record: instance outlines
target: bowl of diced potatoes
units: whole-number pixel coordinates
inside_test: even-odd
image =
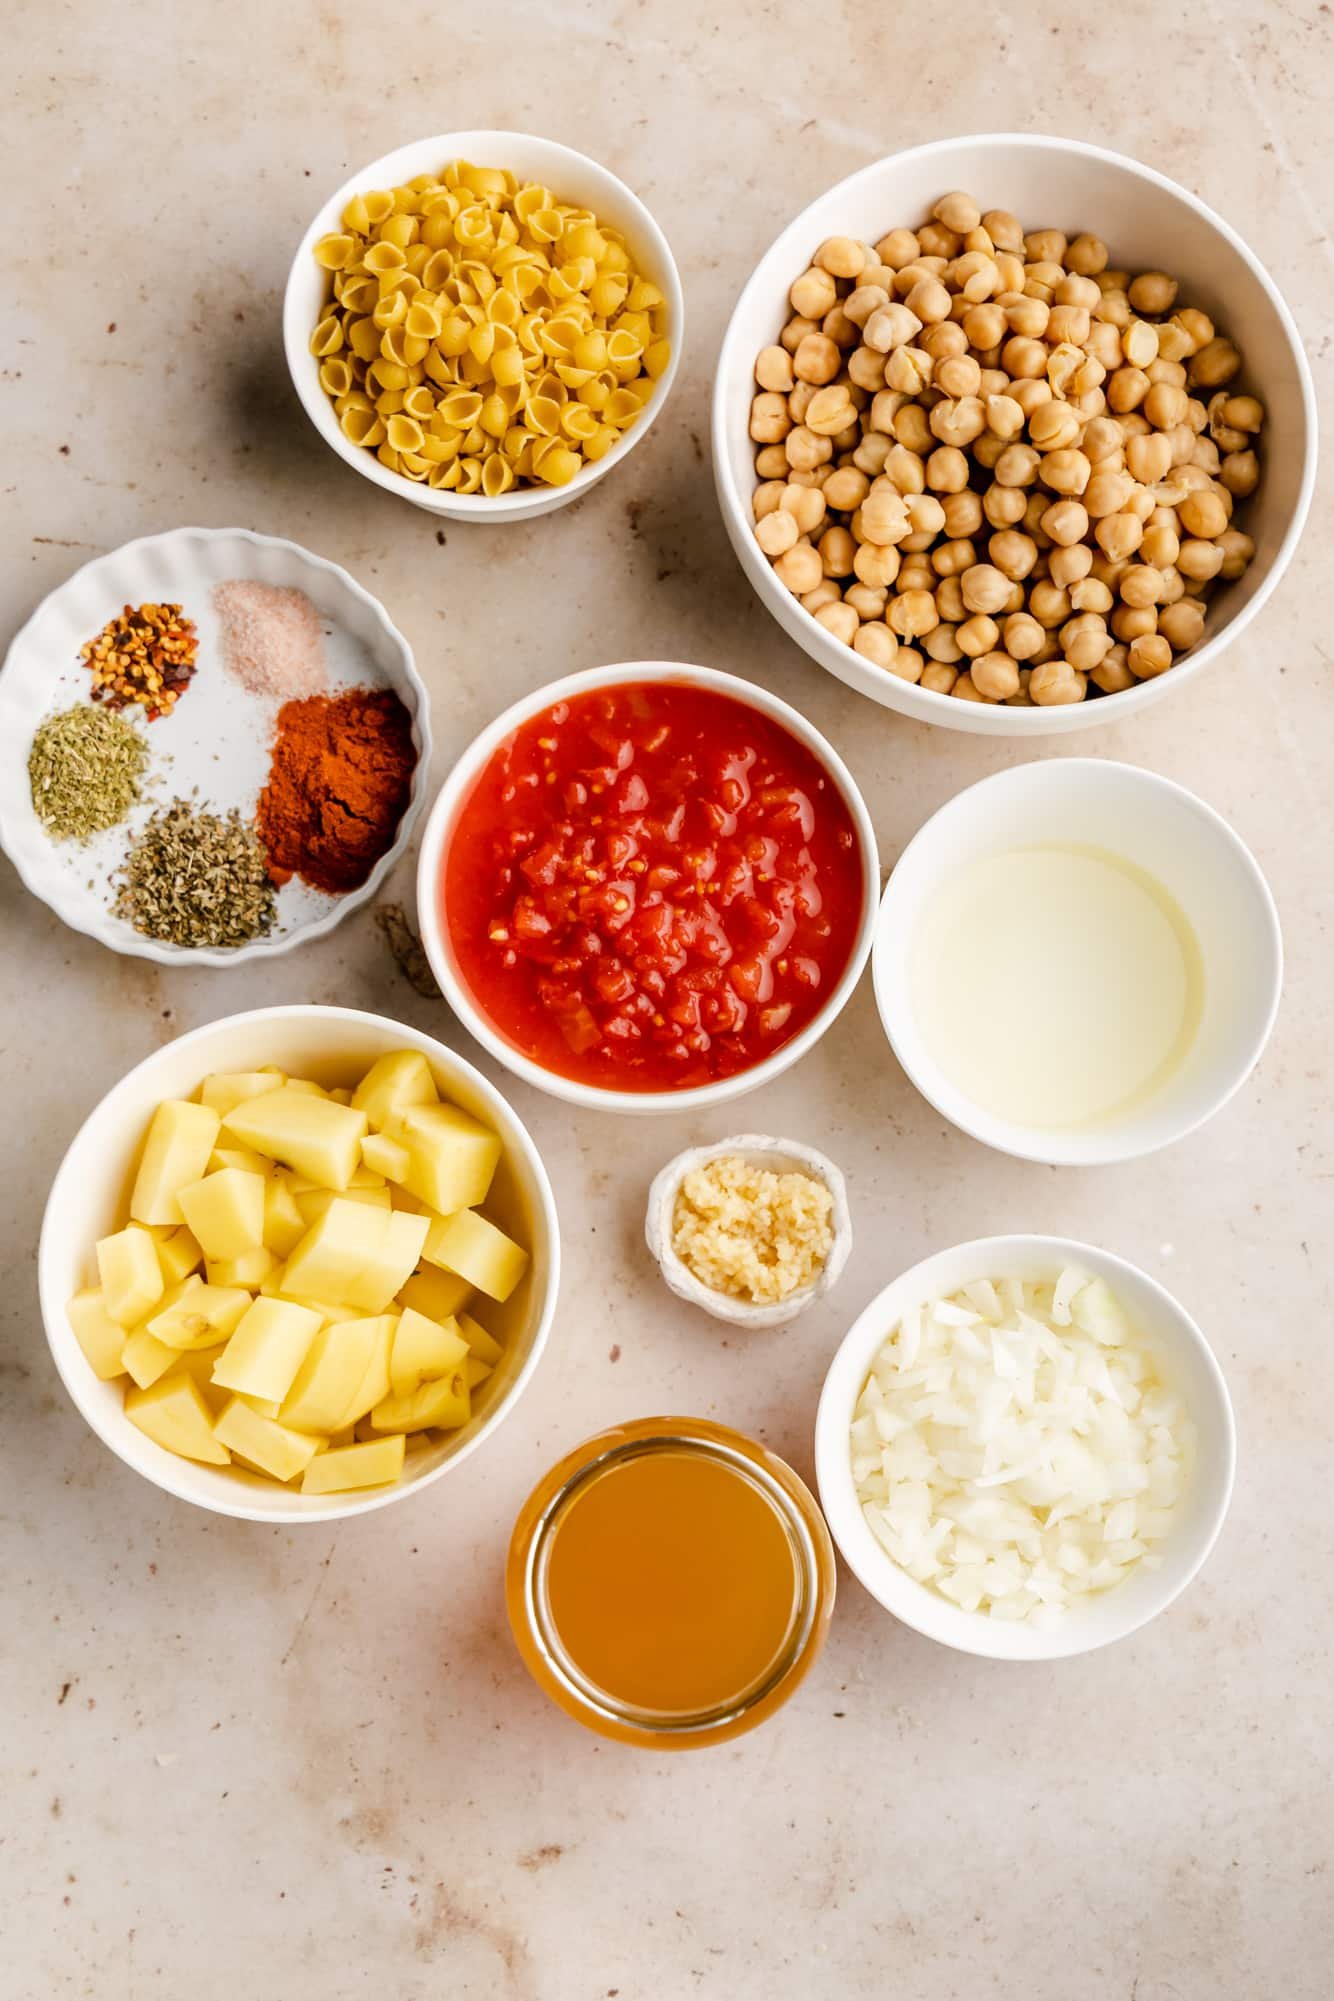
[[[529,1134],[501,1094],[467,1062],[419,1031],[367,1012],[302,1004],[233,1015],[184,1035],[138,1064],[97,1106],[72,1141],[49,1195],[39,1250],[39,1294],[51,1352],[70,1396],[95,1433],[126,1463],[167,1492],[221,1514],[284,1524],[366,1513],[427,1485],[470,1454],[513,1406],[536,1366],[553,1318],[559,1279],[559,1228],[549,1179]]]

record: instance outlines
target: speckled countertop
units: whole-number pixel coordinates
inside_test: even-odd
[[[513,1090],[562,1192],[568,1278],[548,1359],[498,1440],[418,1502],[300,1536],[207,1517],[152,1490],[93,1440],[59,1388],[37,1317],[32,1255],[48,1180],[77,1121],[128,1065],[185,1027],[264,1000],[339,1001],[402,1017],[466,1047],[441,1004],[413,992],[369,913],[263,972],[171,974],[65,931],[0,862],[2,1372],[4,1393],[2,2001],[222,2001],[393,1994],[400,2001],[880,2001],[1315,2001],[1329,1992],[1332,1703],[1330,937],[1331,623],[1316,599],[1334,520],[1326,479],[1301,554],[1276,598],[1226,665],[1134,726],[1045,746],[1140,760],[1198,790],[1230,817],[1267,869],[1285,921],[1290,976],[1278,1030],[1257,1074],[1211,1127],[1148,1164],[1064,1174],[1003,1160],[944,1128],[888,1058],[867,985],[813,1056],[745,1108],[745,1120],[825,1146],[848,1170],[860,1239],[842,1283],[793,1330],[745,1337],[680,1308],[659,1285],[641,1242],[642,1196],[666,1155],[730,1122],[603,1123]],[[1328,390],[1334,130],[1321,95],[1334,63],[1330,10],[1309,0],[1261,11],[1230,0],[1178,16],[1140,0],[1092,17],[963,1],[948,10],[664,0],[397,6],[53,2],[17,13],[8,33],[9,305],[1,338],[5,638],[75,566],[132,535],[191,521],[284,533],[351,567],[408,633],[433,694],[439,771],[499,705],[565,669],[655,654],[727,665],[801,702],[850,759],[891,860],[930,809],[1024,749],[905,724],[820,675],[760,611],[719,530],[704,445],[712,359],[733,295],[776,227],[820,189],[882,152],[944,133],[1012,126],[1102,140],[1171,174],[1218,206],[1276,271]],[[809,1473],[813,1403],[832,1346],[871,1291],[936,1244],[1028,1226],[1091,1236],[1163,1277],[1206,1327],[1229,1377],[1241,1430],[1240,1476],[1229,1526],[1203,1577],[1164,1619],[1103,1655],[1019,1670],[949,1654],[890,1621],[845,1574],[830,1646],[796,1700],[753,1738],[675,1761],[602,1746],[551,1709],[525,1676],[505,1630],[499,1571],[511,1519],[537,1471],[599,1424],[673,1408],[715,1415],[760,1435]],[[599,155],[644,195],[674,243],[690,302],[689,354],[671,408],[627,466],[571,511],[500,531],[444,527],[356,478],[321,445],[287,387],[276,323],[288,255],[316,200],[356,165],[413,136],[472,123],[538,129]],[[409,863],[387,894],[411,905]]]

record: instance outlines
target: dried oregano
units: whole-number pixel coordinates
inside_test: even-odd
[[[118,715],[82,702],[47,719],[38,727],[30,749],[28,767],[33,807],[44,827],[54,838],[82,841],[119,823],[137,799],[148,754],[147,742],[135,726]]]
[[[235,809],[224,815],[196,809],[178,798],[153,814],[132,846],[121,873],[114,910],[143,935],[182,946],[238,947],[271,930],[276,914],[275,890],[267,870],[265,852],[252,826]]]

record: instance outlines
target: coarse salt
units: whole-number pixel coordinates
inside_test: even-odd
[[[297,588],[273,586],[256,580],[237,579],[216,586],[212,602],[222,624],[223,657],[226,668],[249,692],[282,700],[321,693],[327,685],[323,630],[319,614],[308,596]]]

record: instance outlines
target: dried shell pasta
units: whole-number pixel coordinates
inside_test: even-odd
[[[336,230],[318,240],[313,255],[329,275],[329,295],[309,344],[344,435],[399,475],[441,490],[494,497],[516,487],[562,485],[609,452],[642,411],[670,363],[671,345],[664,294],[639,272],[620,232],[539,184],[522,184],[506,170],[453,161],[437,176],[424,175],[394,190],[368,190],[349,199]]]

